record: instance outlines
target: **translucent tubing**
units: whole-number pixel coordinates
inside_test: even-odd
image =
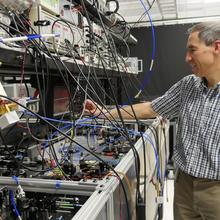
[[[9,42],[14,42],[18,41],[31,40],[41,38],[49,38],[58,37],[61,35],[59,34],[29,34],[29,35],[17,37],[5,38],[0,38],[0,42],[4,43]]]

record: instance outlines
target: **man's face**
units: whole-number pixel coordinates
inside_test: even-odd
[[[201,77],[205,77],[206,76],[213,70],[214,66],[214,48],[215,50],[214,44],[212,45],[207,46],[204,42],[200,40],[198,36],[198,32],[195,32],[191,33],[188,39],[187,45],[186,62],[191,66],[192,70],[193,73]]]

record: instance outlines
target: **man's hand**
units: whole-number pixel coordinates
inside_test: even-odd
[[[86,115],[90,115],[99,116],[102,112],[101,113],[102,108],[101,106],[89,99],[86,99],[84,103],[84,110],[83,114]]]

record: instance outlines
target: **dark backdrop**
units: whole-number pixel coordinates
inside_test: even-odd
[[[154,64],[152,76],[149,81],[144,90],[146,95],[141,96],[141,100],[150,100],[161,95],[175,83],[183,77],[191,73],[191,71],[188,65],[185,61],[186,45],[188,36],[187,29],[193,25],[191,24],[180,25],[158,26],[155,27],[156,46],[156,51]],[[131,46],[131,57],[137,57],[143,60],[143,73],[138,74],[138,79],[143,83],[144,76],[148,71],[150,65],[152,50],[152,36],[151,27],[142,27],[138,28],[132,29],[131,33],[137,38],[138,42],[135,46]],[[132,97],[137,93],[137,88],[134,88],[131,83],[127,81],[127,88],[129,92],[129,96]],[[136,87],[140,88],[140,86],[136,80],[132,80]],[[123,100],[127,100],[124,95],[123,93]]]

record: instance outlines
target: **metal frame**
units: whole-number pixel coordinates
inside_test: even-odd
[[[72,220],[116,220],[120,219],[120,214],[124,220],[127,216],[126,211],[126,205],[119,181],[116,176],[107,176],[102,180],[92,181],[94,180],[82,181],[64,181],[40,179],[28,178],[19,178],[19,183],[22,187],[24,191],[41,192],[55,194],[62,194],[90,196],[86,202],[77,213],[73,216]],[[144,145],[141,139],[136,142],[135,147],[140,157],[141,166],[140,177],[143,182],[143,149],[145,144],[147,162],[146,167],[147,174],[146,197],[147,202],[146,205],[147,220],[153,220],[157,214],[158,205],[155,199],[157,197],[157,193],[151,182],[151,179],[156,163],[154,152],[152,145],[155,145],[155,141],[153,138],[153,134],[149,128],[144,134],[153,142],[149,143],[149,140],[146,140]],[[135,158],[131,149],[124,157],[116,167],[115,170],[120,176],[125,186],[128,198],[130,210],[130,214],[132,215],[132,219],[136,219],[135,206],[135,187],[136,189]],[[165,154],[165,145],[168,146],[169,139],[166,138],[167,143],[165,144],[163,135],[162,134],[162,128],[165,128],[166,136],[168,136],[169,123],[161,123],[161,119],[154,121],[152,125],[157,129],[160,140],[159,147],[162,158],[161,172],[165,173],[166,163],[169,154]],[[15,189],[18,185],[12,177],[0,177],[0,186],[6,186],[10,189]],[[141,194],[144,195],[144,188],[141,186]],[[126,180],[127,179],[130,184],[130,189]]]
[[[118,200],[120,200],[118,193],[120,187],[120,183],[116,177],[111,177],[109,182],[108,180],[102,189],[103,190],[98,189],[99,193],[95,192],[94,196],[88,200],[72,219],[73,220],[117,220],[121,218],[120,212],[117,208]],[[156,162],[153,150],[150,143],[145,142],[146,144],[146,152],[150,157],[150,166],[147,166],[147,185],[146,189],[147,199],[146,210],[147,216],[146,220],[154,220],[157,216],[158,203],[156,201],[157,193],[154,187],[151,182],[151,177],[155,169],[150,169],[155,166]],[[125,174],[129,180],[130,184],[134,186],[136,183],[135,177],[134,160],[134,156],[132,151],[130,150],[126,156],[122,160],[115,169],[117,172]],[[165,156],[165,145],[167,146],[169,145],[169,140],[167,137],[166,139],[167,143],[165,144],[163,136],[161,134],[161,126],[160,121],[154,121],[153,126],[159,130],[159,137],[161,136],[160,148],[162,156],[162,173],[164,173],[166,168],[166,164],[168,157],[168,152]],[[141,159],[141,163],[143,163],[143,156],[142,152],[143,148],[143,143],[140,138],[135,145],[135,149],[136,148]],[[132,207],[132,199],[134,199],[135,193],[135,187],[132,187],[132,194],[129,201],[129,206]],[[126,213],[125,204],[125,200],[121,201],[123,208],[122,213]],[[167,122],[165,125],[166,133],[166,137],[168,136],[169,123]],[[152,138],[153,136],[149,128],[145,133],[145,134]],[[136,219],[134,209],[130,210],[132,215],[132,219]],[[122,218],[126,220],[126,215],[123,215]],[[124,182],[125,182],[124,175],[121,175]],[[144,190],[142,187],[142,195],[144,194]],[[143,171],[143,166],[141,169],[141,174]],[[155,139],[154,142],[155,145]]]

